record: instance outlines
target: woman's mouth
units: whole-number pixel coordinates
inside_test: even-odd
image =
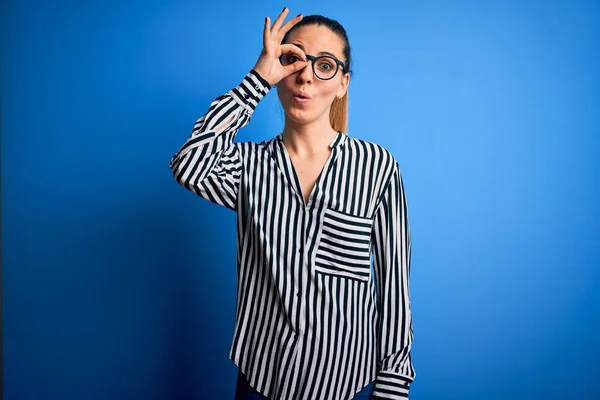
[[[292,92],[294,93],[294,99],[296,102],[297,103],[303,104],[310,100],[310,96],[307,93],[300,90],[296,92]]]
[[[302,104],[308,102],[310,98],[309,96],[303,93],[295,93],[293,97],[296,102]]]

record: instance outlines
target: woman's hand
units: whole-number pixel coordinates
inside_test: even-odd
[[[286,33],[303,18],[300,14],[281,26],[288,13],[288,9],[286,6],[271,27],[270,24],[270,18],[266,16],[263,37],[263,48],[257,61],[253,69],[261,75],[269,84],[274,85],[287,76],[305,67],[308,62],[304,53],[299,47],[289,44],[281,44]],[[288,65],[282,65],[279,57],[283,54],[293,54],[300,60]]]

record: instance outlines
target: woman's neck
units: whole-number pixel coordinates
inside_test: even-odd
[[[321,153],[329,149],[329,145],[337,133],[331,126],[329,120],[315,121],[309,124],[298,124],[289,120],[286,116],[286,122],[283,131],[283,141],[288,151],[302,158],[308,158]]]

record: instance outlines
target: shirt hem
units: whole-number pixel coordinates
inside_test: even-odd
[[[268,399],[272,399],[269,394],[262,392],[255,387],[255,384],[252,383],[248,377],[247,372],[248,371],[244,371],[241,365],[241,360],[236,359],[230,355],[227,357],[237,366],[239,370],[244,376],[246,380],[250,387],[262,395],[268,398]],[[355,396],[372,383],[375,384],[377,378],[377,374],[367,378],[367,380],[362,386],[357,389],[352,393],[351,393],[350,397],[343,399],[339,400],[352,400]]]
[[[270,394],[264,393],[256,388],[254,383],[251,382],[248,376],[247,371],[245,371],[241,365],[241,364],[240,360],[238,360],[230,356],[228,358],[237,366],[239,371],[243,374],[246,380],[246,381],[251,388],[263,396],[267,397],[268,399],[272,399]],[[269,383],[268,387],[271,384]]]

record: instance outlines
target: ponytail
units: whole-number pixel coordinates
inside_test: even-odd
[[[339,131],[343,133],[347,133],[348,121],[348,90],[342,98],[335,98],[331,106],[330,113],[330,121],[331,125],[334,130]]]

